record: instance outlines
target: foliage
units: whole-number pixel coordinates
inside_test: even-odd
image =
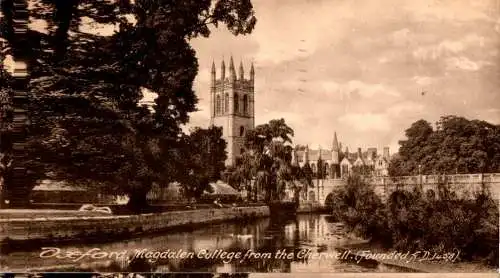
[[[344,222],[357,233],[362,236],[369,238],[383,238],[387,236],[387,232],[388,226],[387,219],[384,219],[384,206],[381,199],[376,195],[372,186],[364,183],[360,175],[351,175],[348,179],[345,187],[336,187],[330,196],[329,202],[332,206],[332,213],[337,219]]]
[[[178,180],[182,185],[188,197],[198,199],[205,190],[210,191],[209,182],[215,182],[221,178],[221,174],[225,168],[224,163],[227,157],[225,150],[226,146],[226,142],[222,138],[222,128],[213,126],[207,129],[196,128],[191,131],[190,135],[185,138],[182,155],[187,159],[182,159],[183,167],[179,167],[182,173],[178,175]]]
[[[408,191],[398,190],[391,194],[388,200],[384,205],[369,185],[365,184],[358,176],[349,179],[346,187],[337,189],[328,200],[334,216],[360,235],[397,250],[410,251],[416,251],[427,250],[441,253],[459,251],[463,260],[483,260],[492,265],[498,265],[498,233],[499,218],[498,203],[493,200],[489,192],[484,188],[473,196],[465,196],[459,197],[443,184],[439,185],[436,191],[429,191],[424,194],[420,190]]]
[[[181,166],[183,141],[180,126],[188,121],[190,112],[194,112],[197,99],[192,86],[198,67],[196,56],[189,43],[190,38],[210,35],[209,26],[224,23],[234,35],[247,34],[253,30],[256,22],[250,0],[205,0],[197,1],[141,0],[137,1],[71,0],[30,1],[30,17],[47,20],[49,26],[47,34],[33,29],[28,30],[28,69],[31,77],[29,94],[30,98],[29,109],[31,122],[27,150],[30,160],[26,162],[34,176],[32,183],[25,185],[31,189],[35,180],[47,177],[102,185],[105,190],[126,192],[137,206],[144,205],[145,196],[153,181],[164,184],[173,179],[177,179]],[[82,31],[83,19],[90,19],[98,23],[116,27],[114,33],[108,36]],[[137,104],[146,89],[158,94],[153,112]],[[3,16],[0,28],[0,39],[11,40],[13,22]],[[6,0],[2,2],[2,14],[9,14],[12,0]],[[6,44],[0,52],[10,54],[13,50]],[[6,140],[2,140],[2,148],[8,148]],[[129,21],[130,16],[135,19],[135,24]],[[2,138],[9,136],[7,131]]]
[[[431,124],[423,120],[416,121],[405,132],[407,139],[400,142],[399,155],[390,161],[389,173],[393,176],[418,174],[420,164],[422,174],[453,173],[469,173],[496,172],[500,171],[500,126],[477,120],[468,120],[462,117],[452,116],[443,116],[436,124],[436,129],[432,128]]]
[[[280,199],[288,183],[294,179],[291,163],[292,153],[292,147],[287,144],[292,142],[292,138],[294,134],[293,129],[286,124],[283,118],[278,120],[272,120],[268,123],[256,127],[246,133],[245,142],[246,151],[237,160],[236,166],[230,175],[231,181],[235,183],[244,183],[246,189],[253,193],[248,196],[256,200],[258,194],[257,189],[258,188],[265,192],[267,202]],[[254,180],[254,185],[251,189],[251,181]]]

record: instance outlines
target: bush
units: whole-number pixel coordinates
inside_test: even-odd
[[[461,259],[468,260],[481,260],[493,266],[498,266],[499,218],[498,204],[485,189],[471,198],[459,197],[442,185],[438,188],[438,193],[430,192],[423,194],[420,190],[408,191],[398,190],[392,193],[385,203],[376,195],[374,189],[365,183],[358,176],[348,179],[347,186],[335,190],[331,199],[332,213],[336,219],[343,222],[353,231],[359,235],[400,251],[409,251],[426,250],[438,252],[451,252],[459,249]]]

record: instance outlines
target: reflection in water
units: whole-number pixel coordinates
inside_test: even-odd
[[[330,223],[324,215],[300,215],[291,219],[261,219],[252,223],[227,223],[211,225],[190,232],[172,232],[167,234],[143,237],[115,243],[65,247],[60,249],[59,256],[40,258],[40,252],[16,252],[0,258],[1,270],[17,270],[36,269],[64,271],[139,272],[214,272],[218,273],[275,272],[367,272],[381,271],[380,266],[368,267],[350,263],[343,263],[335,256],[339,254],[334,248],[348,242],[342,225],[338,223]],[[84,254],[90,250],[101,253],[102,257],[88,255],[75,261],[74,258],[67,258],[68,252],[78,251]],[[126,251],[126,256],[105,256],[105,254],[117,254]],[[311,256],[319,253],[325,257]],[[282,254],[278,259],[275,254]],[[236,259],[236,253],[241,256]]]

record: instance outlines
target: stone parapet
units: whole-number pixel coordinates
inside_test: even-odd
[[[40,240],[48,240],[52,241],[63,240],[82,239],[103,236],[114,237],[112,236],[135,235],[156,232],[167,229],[177,227],[226,221],[253,218],[266,217],[270,215],[268,206],[261,206],[257,207],[241,207],[214,209],[206,209],[183,211],[176,211],[153,214],[127,215],[121,216],[87,216],[67,217],[0,219],[0,242],[11,240],[15,241]]]

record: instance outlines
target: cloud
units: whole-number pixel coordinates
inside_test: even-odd
[[[482,64],[474,62],[467,58],[467,57],[462,56],[460,57],[453,57],[446,60],[447,68],[449,70],[457,70],[457,69],[461,70],[472,71],[476,71],[480,69],[482,65]]]
[[[423,60],[435,60],[447,55],[451,55],[458,54],[465,51],[469,48],[476,47],[484,47],[485,43],[485,38],[477,35],[478,34],[470,34],[458,40],[442,40],[439,44],[423,46],[419,47],[413,51],[413,55],[416,59]]]
[[[387,109],[386,114],[389,116],[394,118],[403,117],[406,115],[413,116],[419,113],[421,113],[425,111],[425,107],[423,104],[414,102],[412,101],[404,101],[393,105]]]
[[[435,0],[422,0],[418,1],[405,1],[404,7],[407,11],[412,13],[416,21],[424,21],[436,22],[451,21],[457,23],[491,19],[488,13],[496,4],[496,0],[467,1],[449,0],[433,1]]]
[[[381,114],[369,113],[352,113],[341,116],[337,121],[344,125],[354,129],[357,131],[365,132],[370,131],[390,131],[390,122],[386,115]]]
[[[365,98],[379,97],[384,96],[389,96],[396,97],[400,95],[399,92],[382,84],[371,84],[365,83],[359,80],[351,80],[344,86],[344,90],[351,92],[355,91]]]
[[[425,86],[429,85],[433,83],[433,78],[426,76],[414,76],[413,79],[413,81],[419,85],[424,86]]]

